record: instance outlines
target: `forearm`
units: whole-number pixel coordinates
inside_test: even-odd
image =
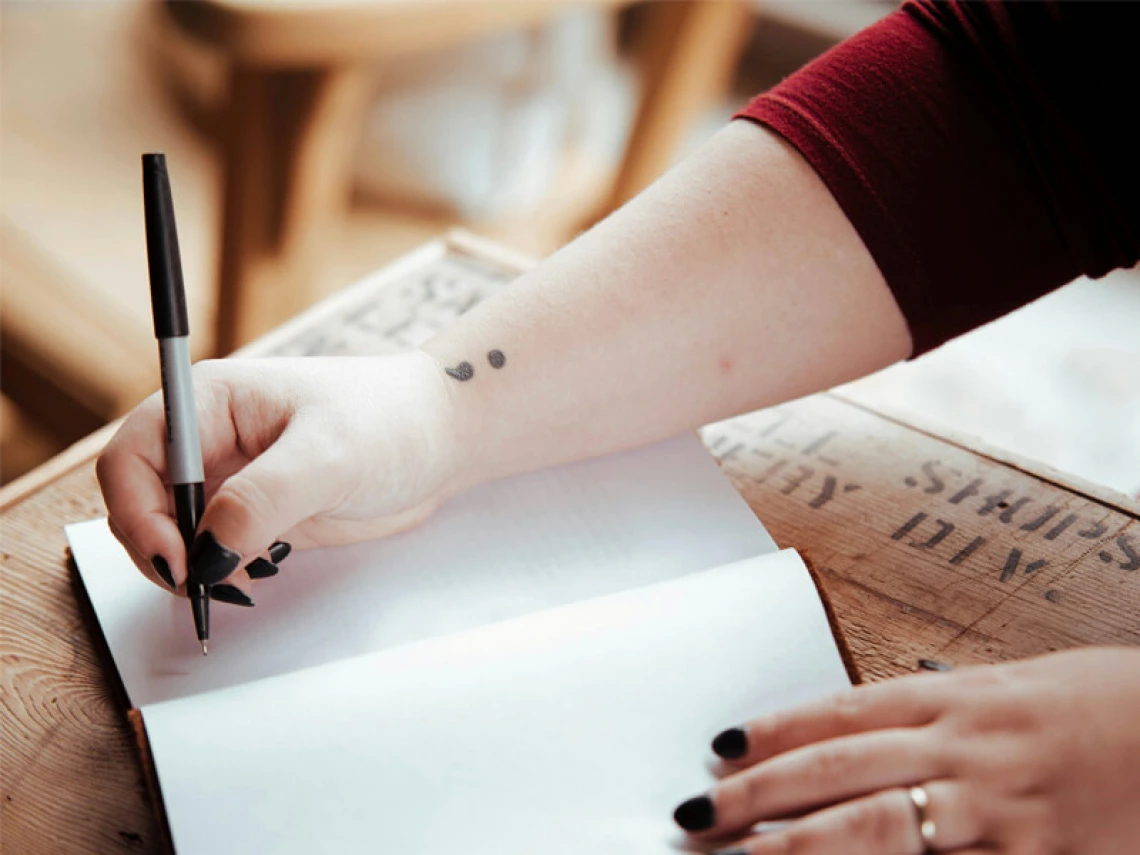
[[[443,376],[453,398],[462,485],[648,443],[715,420],[817,391],[870,372],[908,355],[912,346],[905,321],[867,250],[819,178],[786,143],[759,127],[737,121],[628,205],[536,267],[501,294],[477,308],[424,347],[445,370],[469,362],[473,374],[456,370]],[[503,353],[502,368],[493,367],[489,352]]]

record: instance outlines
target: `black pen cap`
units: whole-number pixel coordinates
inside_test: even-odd
[[[164,153],[149,153],[142,156],[144,206],[152,308],[156,338],[163,339],[189,336],[189,329],[180,256],[171,191]]]

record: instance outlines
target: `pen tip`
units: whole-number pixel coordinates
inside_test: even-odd
[[[208,655],[207,641],[203,640],[201,645],[202,647],[202,652],[204,656]]]

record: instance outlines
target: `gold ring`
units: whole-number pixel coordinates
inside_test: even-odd
[[[934,821],[928,816],[929,798],[925,788],[921,786],[914,786],[908,789],[908,795],[914,809],[921,840],[927,852],[934,852],[934,839],[936,835],[936,827]]]

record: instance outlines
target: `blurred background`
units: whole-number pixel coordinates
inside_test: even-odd
[[[134,405],[159,384],[150,317],[138,156],[145,151],[166,151],[173,186],[196,358],[224,354],[401,254],[459,224],[536,257],[549,253],[638,191],[722,126],[747,99],[895,7],[889,0],[370,0],[1,1],[0,16],[0,483],[13,479]],[[1124,492],[1140,494],[1140,273],[1127,271],[1097,282],[1083,281],[925,357],[847,387],[845,392],[869,403],[912,413]]]

